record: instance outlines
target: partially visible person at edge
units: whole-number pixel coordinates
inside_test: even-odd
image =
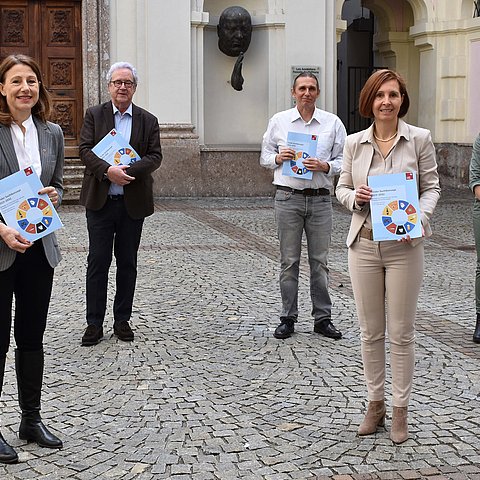
[[[298,317],[298,293],[299,271],[303,231],[306,235],[310,270],[310,291],[315,332],[334,339],[340,339],[342,334],[333,324],[331,318],[332,304],[328,289],[328,276],[327,257],[331,241],[332,221],[332,203],[331,198],[332,180],[340,171],[342,160],[344,142],[346,135],[345,127],[337,116],[316,107],[316,102],[320,93],[318,79],[312,73],[302,73],[295,78],[291,91],[296,103],[295,107],[275,114],[270,120],[263,139],[260,164],[274,171],[273,183],[276,188],[274,204],[281,258],[280,287],[282,302],[279,325],[274,332],[274,337],[281,339],[289,338],[294,332],[294,325]],[[316,135],[318,139],[316,157],[304,159],[303,164],[313,172],[313,179],[309,180],[282,175],[282,162],[289,162],[295,158],[295,150],[287,146],[288,131]]]
[[[30,242],[20,233],[5,224],[0,216],[0,395],[3,384],[6,357],[9,345],[12,322],[12,300],[15,295],[14,333],[15,345],[15,363],[21,419],[18,438],[49,448],[62,448],[62,441],[49,431],[42,422],[40,414],[44,364],[43,338],[45,330],[53,282],[54,270],[61,257],[55,233],[50,234],[35,242]],[[47,90],[42,81],[39,65],[31,58],[24,55],[11,55],[6,57],[0,65],[0,178],[4,178],[22,169],[32,166],[44,186],[38,193],[48,195],[54,206],[61,204],[63,189],[64,141],[62,130],[58,125],[47,121],[51,110],[51,101]],[[0,433],[0,463],[10,464],[18,462],[18,455]],[[25,289],[25,281],[34,287]]]
[[[469,185],[474,194],[475,197],[473,209],[473,222],[477,259],[476,265],[475,288],[476,320],[476,325],[473,336],[473,341],[476,343],[480,343],[480,133],[474,142],[473,147],[470,168]]]
[[[404,79],[392,70],[381,70],[372,74],[366,82],[359,96],[359,112],[363,117],[375,119],[369,129],[347,136],[344,152],[344,161],[336,192],[337,199],[353,213],[347,240],[349,269],[360,327],[362,356],[369,400],[366,415],[358,430],[359,435],[375,434],[378,426],[383,426],[386,414],[385,397],[385,331],[388,330],[392,378],[392,399],[393,411],[390,439],[398,445],[408,439],[407,409],[411,392],[414,369],[415,319],[418,297],[424,273],[424,238],[431,235],[430,220],[440,195],[435,149],[429,130],[410,125],[401,120],[408,112],[410,102]],[[367,183],[367,176],[399,173],[416,171],[423,238],[411,239],[408,234],[397,241],[373,241],[370,207],[373,192]]]
[[[85,169],[80,199],[80,203],[85,206],[89,241],[86,280],[86,315],[87,327],[81,341],[83,346],[95,346],[103,337],[103,326],[106,310],[108,277],[113,251],[116,261],[116,289],[113,307],[113,332],[121,341],[133,341],[134,333],[130,325],[137,274],[137,258],[144,218],[154,213],[153,186],[152,173],[159,167],[162,159],[158,120],[154,115],[132,103],[138,82],[137,70],[128,62],[119,62],[112,65],[107,75],[108,89],[112,100],[87,109],[80,135],[79,153]],[[91,151],[114,127],[136,151],[141,159],[129,165],[111,165]]]

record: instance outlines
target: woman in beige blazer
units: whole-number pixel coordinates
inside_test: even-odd
[[[59,248],[54,232],[34,242],[29,242],[20,232],[4,224],[0,216],[0,394],[3,384],[6,356],[9,346],[12,317],[12,301],[15,296],[14,336],[16,345],[15,360],[19,402],[22,414],[19,430],[20,439],[36,442],[40,446],[51,448],[62,448],[62,442],[45,427],[39,415],[44,363],[43,340],[53,281],[54,268],[60,260]],[[44,186],[39,193],[47,194],[55,206],[60,203],[63,189],[64,142],[60,126],[47,121],[51,106],[49,94],[42,82],[39,66],[33,59],[24,55],[9,55],[0,65],[0,179],[30,166],[35,170]],[[14,463],[18,461],[18,455],[0,433],[0,463]]]
[[[408,112],[409,99],[404,80],[393,70],[380,70],[371,75],[360,92],[359,109],[361,115],[375,120],[368,129],[348,136],[345,143],[343,165],[336,191],[337,199],[353,213],[347,240],[349,268],[361,333],[362,356],[369,402],[365,418],[358,430],[359,435],[374,434],[378,426],[383,426],[386,413],[384,392],[385,376],[385,331],[388,331],[390,346],[393,415],[390,437],[394,443],[401,443],[408,439],[407,409],[412,386],[414,366],[415,317],[418,297],[424,270],[424,238],[431,235],[430,219],[440,195],[435,150],[429,131],[405,123],[401,118]],[[411,239],[408,234],[392,241],[373,241],[370,205],[372,190],[368,185],[368,176],[416,171],[423,238]]]

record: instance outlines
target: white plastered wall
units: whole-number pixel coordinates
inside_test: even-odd
[[[139,85],[134,99],[135,103],[147,109],[157,116],[160,123],[191,123],[191,48],[190,19],[191,13],[190,0],[111,0],[111,61],[129,61],[137,68],[139,76]]]

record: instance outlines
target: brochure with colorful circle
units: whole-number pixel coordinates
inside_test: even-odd
[[[310,157],[316,157],[318,139],[317,135],[294,132],[288,132],[287,137],[287,146],[295,150],[295,158],[292,160],[283,162],[282,171],[282,175],[294,177],[306,180],[311,180],[313,177],[313,172],[307,169],[303,164],[303,160]]]
[[[141,159],[139,155],[127,141],[116,129],[112,129],[92,150],[96,155],[106,161],[111,165],[115,166],[124,165],[129,165]]]
[[[373,193],[370,207],[374,241],[397,240],[408,235],[412,238],[418,238],[422,236],[421,216],[418,197],[417,176],[415,172],[368,176],[368,184],[372,189]]]
[[[47,194],[37,194],[43,187],[43,186],[33,167],[28,167],[0,180],[0,212],[6,224],[21,233],[23,237],[32,242],[41,238],[64,226]]]

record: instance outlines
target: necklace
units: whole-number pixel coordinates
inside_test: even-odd
[[[398,130],[392,135],[392,136],[387,139],[382,139],[378,137],[375,133],[375,131],[373,131],[373,135],[375,139],[381,142],[388,142],[395,138],[397,136]]]

